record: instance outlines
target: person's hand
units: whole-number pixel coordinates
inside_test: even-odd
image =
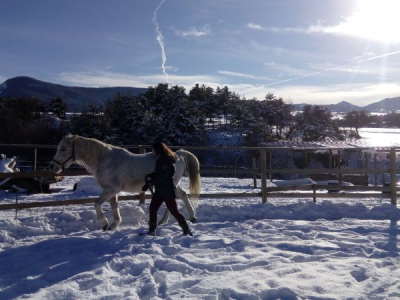
[[[150,186],[149,185],[147,182],[142,188],[143,193],[144,192],[148,190]]]

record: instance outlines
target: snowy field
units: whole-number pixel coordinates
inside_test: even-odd
[[[365,139],[372,140],[373,140],[376,145],[388,144],[386,143],[389,141],[396,142],[400,142],[400,129],[396,128],[360,128],[359,131],[360,136]]]
[[[309,199],[271,199],[263,205],[260,198],[231,199],[200,199],[198,211],[198,222],[192,225],[194,237],[183,237],[175,220],[171,218],[168,224],[158,227],[158,237],[138,236],[147,228],[148,204],[139,207],[137,200],[120,202],[123,223],[116,232],[103,232],[97,223],[92,205],[77,205],[65,207],[32,209],[19,211],[15,219],[15,211],[0,211],[0,299],[229,299],[285,299],[400,299],[399,227],[400,210],[391,205],[388,199],[320,200],[315,204]],[[72,187],[78,178],[67,178],[52,187],[54,193],[50,195],[18,196],[20,202],[82,198],[95,195],[99,192],[89,186],[73,191]],[[202,178],[203,192],[253,192],[252,180]],[[0,191],[0,203],[15,203],[15,194]],[[111,212],[106,204],[107,214],[111,218]],[[187,214],[180,201],[181,211]]]

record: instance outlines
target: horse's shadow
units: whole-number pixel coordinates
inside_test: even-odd
[[[42,241],[32,245],[9,249],[0,253],[0,299],[6,300],[11,299],[27,294],[31,294],[36,292],[42,288],[53,285],[80,273],[90,271],[105,263],[110,261],[115,253],[121,248],[120,244],[110,243],[109,239],[96,238],[68,237],[59,239]]]

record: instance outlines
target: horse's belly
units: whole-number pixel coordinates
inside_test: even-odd
[[[139,193],[143,191],[141,190],[144,183],[135,183],[133,184],[127,184],[122,186],[122,191],[132,193]]]

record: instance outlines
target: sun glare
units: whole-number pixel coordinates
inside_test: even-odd
[[[400,43],[400,0],[359,0],[356,12],[352,16],[335,28],[340,32],[374,40],[376,40],[388,43]]]

